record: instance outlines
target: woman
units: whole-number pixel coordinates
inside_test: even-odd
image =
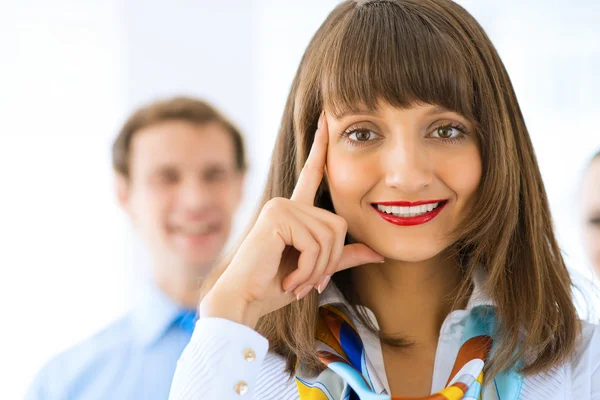
[[[256,399],[391,399],[410,398],[453,399],[587,399],[600,397],[600,332],[596,326],[579,324],[572,301],[570,280],[553,233],[548,204],[534,153],[510,80],[494,48],[480,26],[463,8],[447,0],[344,1],[327,18],[306,50],[289,95],[272,162],[263,208],[246,236],[200,305],[201,320],[179,363],[171,393],[171,399],[233,399],[242,395]]]
[[[590,260],[598,277],[600,277],[600,152],[596,152],[586,169],[583,179],[581,191],[582,211],[584,222],[583,230],[585,246]]]

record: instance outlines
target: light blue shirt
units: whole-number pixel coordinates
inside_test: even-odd
[[[40,372],[34,381],[26,397],[27,400],[96,400],[102,399],[119,400],[124,399],[164,400],[168,399],[171,383],[178,359],[191,337],[190,329],[185,327],[180,323],[182,314],[189,310],[182,309],[163,293],[156,288],[148,288],[137,307],[124,317],[82,343],[53,358]]]

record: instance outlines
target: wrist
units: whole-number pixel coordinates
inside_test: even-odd
[[[245,325],[254,330],[260,316],[251,311],[250,304],[238,293],[232,291],[224,290],[214,287],[204,298],[201,302],[199,308],[201,318],[202,317],[226,319],[239,324]]]

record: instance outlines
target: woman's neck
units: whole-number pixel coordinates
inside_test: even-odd
[[[460,269],[454,261],[445,259],[441,257],[416,263],[388,260],[383,264],[370,264],[352,269],[352,278],[361,303],[372,311],[376,317],[382,335],[389,337],[400,337],[421,346],[436,348],[441,326],[445,318],[455,308],[465,307],[469,297],[458,298],[458,291],[463,279]]]

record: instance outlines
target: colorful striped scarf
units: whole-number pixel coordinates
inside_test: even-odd
[[[301,400],[408,400],[408,398],[389,395],[375,392],[373,383],[368,371],[364,346],[356,328],[345,313],[332,305],[324,305],[319,308],[319,321],[317,334],[318,346],[317,351],[318,357],[328,368],[316,376],[305,373],[301,361],[297,367],[296,380]],[[436,394],[412,400],[482,400],[483,370],[492,346],[492,337],[495,327],[495,320],[493,306],[475,306],[468,315],[461,345],[457,358],[445,388]],[[497,375],[490,386],[492,393],[485,399],[514,400],[518,398],[523,379],[516,371],[512,370]]]

